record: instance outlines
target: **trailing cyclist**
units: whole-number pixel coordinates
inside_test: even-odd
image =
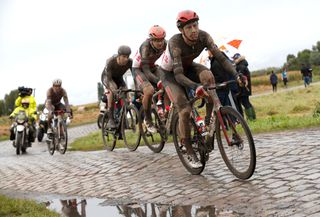
[[[118,48],[118,54],[114,55],[108,59],[107,58],[106,65],[101,76],[101,80],[104,85],[106,89],[107,101],[107,109],[106,114],[108,115],[108,119],[107,128],[114,128],[116,127],[113,115],[114,103],[113,96],[113,92],[121,88],[126,88],[126,84],[122,76],[127,72],[127,70],[132,69],[132,59],[129,57],[131,53],[131,47],[123,45]]]
[[[60,79],[54,79],[52,83],[52,87],[49,88],[47,92],[47,96],[45,105],[49,112],[48,115],[48,130],[47,132],[49,139],[52,138],[53,131],[52,128],[52,120],[54,111],[59,110],[66,110],[66,113],[71,114],[71,110],[70,108],[69,101],[66,90],[62,87],[62,80]],[[62,97],[63,98],[65,105],[61,102]]]
[[[204,86],[214,85],[215,81],[213,76],[209,69],[203,65],[193,62],[194,59],[199,56],[202,51],[206,48],[211,52],[218,62],[220,62],[224,69],[235,77],[241,84],[241,75],[237,73],[234,67],[220,51],[215,44],[211,36],[206,32],[199,29],[198,20],[200,19],[194,11],[188,10],[183,11],[179,12],[176,23],[180,33],[171,37],[169,41],[161,63],[161,78],[167,94],[178,110],[179,116],[179,128],[181,143],[185,145],[190,165],[195,168],[199,168],[202,166],[193,149],[192,150],[191,137],[190,116],[192,108],[189,102],[184,88],[190,88],[195,90],[195,94],[200,97],[209,96],[209,103],[206,104],[206,122],[210,121],[210,116],[213,109],[213,100],[218,99],[218,98],[214,91],[205,91]]]
[[[143,95],[142,104],[145,112],[145,116],[144,123],[146,126],[148,131],[154,134],[157,130],[153,124],[151,118],[151,111],[152,97],[154,93],[156,87],[161,88],[162,84],[160,78],[159,66],[154,64],[163,53],[166,47],[167,43],[165,39],[166,33],[164,29],[158,25],[155,25],[150,28],[149,33],[149,38],[144,41],[140,46],[133,59],[133,69],[132,73],[136,84],[138,88],[142,89]]]

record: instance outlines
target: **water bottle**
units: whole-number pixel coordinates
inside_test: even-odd
[[[207,134],[207,132],[204,120],[201,116],[197,116],[196,119],[196,124],[198,128],[199,133],[203,136],[206,136]]]

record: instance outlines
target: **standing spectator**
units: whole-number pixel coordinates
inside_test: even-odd
[[[250,97],[252,93],[251,84],[251,77],[250,72],[248,68],[248,63],[244,56],[243,56],[238,53],[237,53],[232,57],[236,66],[236,68],[237,72],[243,74],[247,79],[247,86],[245,86],[239,87],[240,91],[238,98],[240,106],[239,107],[241,108],[241,104],[244,106],[246,115],[248,120],[255,120],[256,118],[256,114],[253,105],[251,104],[249,100],[249,95]],[[240,111],[242,115],[244,113]],[[238,109],[241,110],[243,110],[242,109]]]
[[[314,70],[310,67],[308,68],[309,74],[309,83],[312,83],[312,70]]]
[[[239,103],[237,97],[239,93],[239,88],[237,84],[236,83],[232,83],[227,86],[223,88],[216,89],[217,94],[223,106],[232,106],[242,114],[243,112]],[[227,73],[218,61],[214,58],[212,54],[208,49],[208,56],[210,63],[210,69],[213,74],[216,83],[222,83],[231,80],[235,80],[235,77]],[[226,54],[222,52],[222,53],[232,64],[232,61],[228,58]]]
[[[273,92],[277,92],[277,88],[278,78],[276,74],[275,74],[273,70],[272,71],[270,77],[270,84],[271,82]]]
[[[285,88],[287,88],[288,79],[287,74],[287,70],[288,69],[284,68],[281,74],[283,83],[284,83]]]
[[[302,79],[304,80],[304,85],[305,87],[309,86],[310,82],[310,71],[308,67],[307,68],[305,64],[301,64],[301,68],[300,71],[302,75]]]

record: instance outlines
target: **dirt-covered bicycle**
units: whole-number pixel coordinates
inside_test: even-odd
[[[201,98],[195,97],[188,102],[192,105],[192,115],[190,116],[191,138],[192,146],[196,154],[202,165],[200,168],[193,168],[187,159],[185,146],[181,143],[179,134],[179,116],[175,115],[173,119],[173,138],[176,150],[181,161],[185,168],[192,174],[201,174],[209,158],[209,154],[214,148],[214,136],[216,136],[216,140],[223,159],[230,171],[239,179],[247,179],[251,177],[255,170],[256,162],[256,154],[254,142],[250,128],[240,113],[232,107],[228,106],[222,106],[220,101],[215,91],[217,89],[225,86],[234,81],[230,81],[219,84],[215,86],[206,88],[207,91],[213,91],[214,110],[211,116],[210,124],[206,126],[207,132],[204,132],[203,127],[196,124],[196,117],[199,115],[194,105],[196,101]]]

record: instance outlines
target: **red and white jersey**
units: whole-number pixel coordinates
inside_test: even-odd
[[[169,52],[168,44],[169,45],[168,43],[165,51],[160,58],[161,60],[161,62],[160,67],[165,70],[168,71],[173,71],[173,60]]]
[[[140,68],[141,66],[141,55],[138,49],[137,51],[133,58],[133,63],[132,67],[135,68]]]

